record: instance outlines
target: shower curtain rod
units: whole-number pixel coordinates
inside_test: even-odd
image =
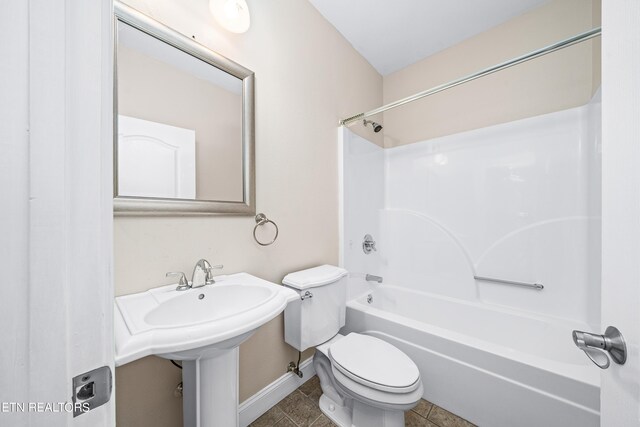
[[[601,26],[542,48],[482,70],[444,84],[439,85],[391,103],[382,106],[378,108],[349,117],[339,121],[339,125],[348,125],[354,122],[406,104],[479,78],[513,66],[536,58],[573,45],[601,35]]]

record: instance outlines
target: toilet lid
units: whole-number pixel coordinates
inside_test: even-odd
[[[299,290],[304,290],[309,288],[316,287],[335,282],[348,274],[347,270],[330,265],[324,265],[320,266],[287,274],[283,280],[283,284]]]
[[[357,382],[378,389],[388,391],[407,392],[419,385],[419,370],[413,361],[402,351],[390,344],[375,337],[355,333],[352,333],[332,344],[329,349],[329,357],[340,372]]]

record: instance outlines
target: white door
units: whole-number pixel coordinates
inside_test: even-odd
[[[625,338],[628,352],[626,364],[622,365],[613,364],[601,373],[602,384],[601,395],[601,425],[605,427],[631,427],[640,425],[640,271],[640,0],[602,1],[603,13],[602,103],[603,173],[603,196],[602,219],[603,232],[602,297],[602,333],[608,325],[616,326]]]
[[[110,0],[1,0],[0,7],[0,206],[0,325],[0,426],[61,427],[110,426],[115,424],[113,390],[109,390],[108,375],[84,374],[104,366],[103,372],[113,371],[112,205],[112,122],[113,75],[112,4]],[[80,397],[89,402],[98,394],[112,399],[90,411],[74,417],[72,396],[81,389]],[[87,381],[75,389],[73,380],[76,376]]]
[[[118,195],[125,196],[195,199],[196,195],[195,137],[195,130],[187,129],[141,119],[120,115],[118,121]]]

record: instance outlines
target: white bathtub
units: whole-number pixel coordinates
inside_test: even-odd
[[[523,314],[506,308],[479,303],[471,303],[384,284],[371,291],[373,302],[367,303],[367,293],[348,302],[346,325],[343,332],[361,332],[378,337],[395,345],[409,355],[419,367],[425,387],[424,398],[457,414],[480,426],[495,427],[599,426],[599,371],[573,344],[570,332],[574,329],[591,329],[587,325],[560,319]]]

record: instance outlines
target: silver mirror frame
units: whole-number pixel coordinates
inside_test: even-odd
[[[170,216],[231,214],[255,215],[255,116],[254,95],[255,77],[252,71],[214,52],[202,45],[119,1],[114,1],[115,18],[114,23],[114,192],[114,215]],[[243,121],[242,125],[243,167],[243,202],[172,199],[118,196],[117,154],[117,140],[118,136],[117,121],[118,114],[117,107],[117,27],[118,21],[125,23],[242,80],[243,92]]]

